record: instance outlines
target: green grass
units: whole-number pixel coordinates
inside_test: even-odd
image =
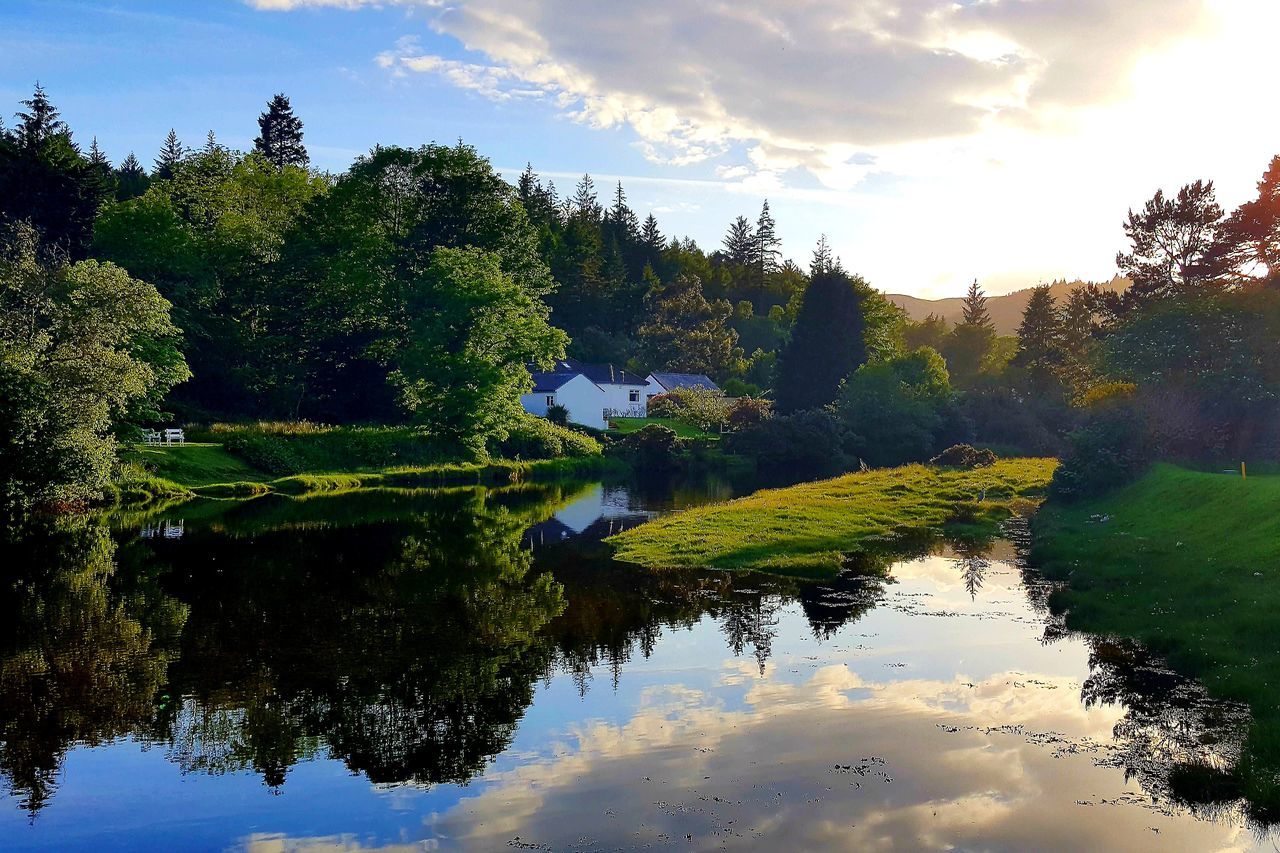
[[[762,491],[731,502],[700,507],[661,518],[609,539],[619,560],[657,568],[706,567],[730,570],[758,570],[797,575],[831,574],[845,564],[845,555],[890,538],[898,539],[960,521],[971,527],[990,528],[1011,513],[1023,510],[1028,498],[1043,493],[1057,464],[1053,459],[1010,459],[979,470],[958,470],[916,465],[858,473],[782,489]],[[985,501],[977,502],[985,489]]]
[[[1280,815],[1280,593],[1280,477],[1233,475],[1192,471],[1168,465],[1156,465],[1137,482],[1096,501],[1070,506],[1047,505],[1035,519],[1033,560],[1050,575],[1067,583],[1053,598],[1054,607],[1065,609],[1068,626],[1077,630],[1130,637],[1165,655],[1175,668],[1202,681],[1212,695],[1248,702],[1256,718],[1247,740],[1242,785],[1251,802]]]
[[[610,422],[616,426],[608,432],[617,435],[625,435],[636,432],[651,424],[663,426],[670,428],[681,438],[719,438],[718,433],[709,433],[696,426],[674,418],[611,418]]]
[[[327,470],[277,477],[261,472],[217,444],[189,443],[183,445],[135,446],[121,452],[124,473],[117,489],[121,503],[137,504],[160,498],[171,500],[178,497],[251,498],[272,493],[299,496],[334,493],[373,488],[418,488],[432,486],[497,484],[593,475],[616,470],[622,463],[601,456],[522,461],[498,460],[482,463],[452,463],[418,466],[393,466],[378,470]]]
[[[122,461],[139,463],[158,477],[189,488],[245,481],[260,481],[269,478],[223,448],[222,444],[204,443],[190,443],[183,445],[154,446],[136,445],[121,453]]]

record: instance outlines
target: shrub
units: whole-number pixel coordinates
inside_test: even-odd
[[[554,424],[562,427],[567,426],[569,413],[567,407],[559,404],[553,404],[547,407],[546,420]]]
[[[305,465],[301,458],[289,445],[287,441],[279,436],[246,431],[241,433],[232,433],[225,438],[224,445],[225,449],[246,461],[251,466],[267,473],[282,476],[302,473],[305,469]]]
[[[1112,408],[1098,415],[1093,421],[1070,436],[1070,448],[1054,475],[1050,491],[1051,495],[1066,501],[1074,501],[1096,496],[1136,479],[1152,459],[1143,420],[1135,409],[1126,406]]]
[[[772,401],[751,397],[740,397],[735,399],[728,405],[726,413],[726,423],[730,428],[737,429],[756,424],[769,419],[772,415]]]
[[[650,424],[618,440],[613,446],[616,452],[628,460],[642,472],[665,471],[677,467],[685,448],[685,442],[679,438],[674,430],[658,424]]]
[[[805,473],[824,473],[843,469],[846,460],[842,450],[842,431],[835,415],[829,409],[798,412],[790,415],[775,416],[730,434],[724,439],[728,451],[754,460],[762,469],[792,469]]]
[[[666,394],[656,396],[649,401],[647,410],[650,417],[678,419],[707,431],[715,431],[725,424],[727,415],[727,402],[722,393],[704,389],[680,388]]]
[[[1060,456],[1067,450],[1067,435],[1081,424],[1081,411],[1069,407],[1063,402],[1036,397],[1024,397],[1007,388],[988,388],[964,394],[960,402],[961,411],[972,424],[975,436],[983,441],[1019,448],[1024,453],[1055,456]]]
[[[938,455],[929,460],[931,465],[971,469],[993,465],[997,460],[996,454],[989,449],[977,449],[967,444],[957,444],[948,448]]]
[[[729,379],[724,382],[722,387],[725,395],[730,398],[757,397],[761,394],[762,390],[759,385],[735,377]]]
[[[505,439],[491,443],[490,451],[505,458],[544,459],[567,457],[577,458],[601,455],[602,449],[599,441],[587,435],[530,415],[522,418],[513,426],[509,428]]]
[[[672,394],[660,394],[648,399],[647,410],[648,416],[654,418],[678,418],[680,414],[679,403]]]

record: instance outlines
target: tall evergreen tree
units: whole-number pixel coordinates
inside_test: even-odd
[[[602,215],[602,210],[599,203],[593,179],[585,172],[582,178],[575,187],[575,193],[569,201],[575,215],[591,223],[598,223]]]
[[[758,266],[760,283],[763,285],[767,277],[780,270],[781,242],[776,233],[776,224],[771,214],[767,198],[763,203],[755,228],[755,253]]]
[[[1022,372],[1029,390],[1041,394],[1051,393],[1060,387],[1059,375],[1064,359],[1061,318],[1049,285],[1042,285],[1033,289],[1023,314],[1018,331],[1018,349],[1011,363]]]
[[[661,232],[657,221],[654,215],[650,213],[643,222],[640,233],[640,241],[649,249],[656,252],[661,252],[664,245],[664,238]]]
[[[89,163],[72,141],[72,134],[43,89],[37,83],[32,97],[21,102],[26,109],[17,113],[18,123],[12,131],[0,132],[0,223],[29,222],[36,230],[41,251],[75,260],[86,256],[92,236],[94,220],[107,190],[100,170]]]
[[[749,220],[744,216],[739,215],[731,224],[722,242],[728,259],[730,263],[741,266],[751,266],[755,258],[756,238]]]
[[[628,205],[622,183],[618,180],[615,191],[614,201],[608,213],[608,220],[613,232],[612,236],[622,244],[633,242],[638,238],[639,228],[638,218]]]
[[[830,247],[826,234],[824,232],[820,237],[812,255],[810,267],[810,276],[817,276],[829,272],[842,271],[841,261],[835,257]]]
[[[91,174],[97,185],[97,193],[104,200],[115,195],[116,191],[116,181],[115,172],[109,160],[99,147],[95,136],[92,140],[87,159],[88,166]]]
[[[151,177],[156,180],[166,180],[172,178],[176,168],[187,152],[177,137],[175,130],[171,128],[167,135],[164,143],[154,163],[154,168]]]
[[[777,409],[781,412],[789,412],[824,407],[835,400],[841,382],[868,359],[864,337],[865,323],[862,308],[863,297],[859,285],[866,285],[831,265],[824,270],[815,273],[804,294],[793,328],[791,340],[779,357],[776,386]]]
[[[971,284],[963,300],[962,317],[962,325],[994,329],[994,324],[986,307],[987,297],[975,278]]]
[[[303,144],[303,123],[293,112],[288,98],[280,92],[272,97],[266,110],[257,118],[260,132],[254,141],[254,149],[278,168],[289,166],[305,167],[309,166],[309,155]]]
[[[115,171],[116,198],[119,202],[140,196],[145,192],[151,182],[149,177],[133,152],[130,152]]]

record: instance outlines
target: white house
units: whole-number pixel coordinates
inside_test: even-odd
[[[717,393],[722,393],[720,387],[704,374],[656,372],[649,374],[646,380],[646,400],[655,396],[668,393],[680,388],[688,388],[700,390],[707,390]]]
[[[545,417],[549,406],[560,405],[567,409],[569,422],[605,430],[611,417],[645,417],[647,412],[646,380],[610,365],[590,365],[571,359],[558,360],[549,371],[538,370],[535,366],[530,368],[535,389],[521,398],[524,409],[532,414]]]

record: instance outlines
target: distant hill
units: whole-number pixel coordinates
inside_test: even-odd
[[[905,310],[912,320],[922,320],[931,314],[936,314],[954,324],[961,320],[963,299],[959,297],[930,300],[899,294],[885,294],[889,300]],[[1004,295],[988,297],[987,306],[998,334],[1005,335],[1014,334],[1019,326],[1022,314],[1029,299],[1032,288],[1028,288]],[[1051,293],[1060,304],[1066,300],[1070,292],[1087,283],[1079,280],[1070,282],[1061,281],[1051,284]],[[1108,282],[1097,284],[1102,291],[1120,292],[1129,288],[1130,280],[1117,276]]]

